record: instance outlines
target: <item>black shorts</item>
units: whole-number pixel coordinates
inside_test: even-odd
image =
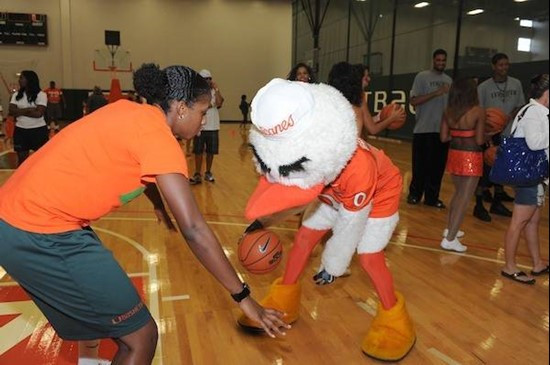
[[[205,152],[208,154],[218,154],[219,148],[219,131],[215,130],[216,131],[202,131],[199,136],[194,137],[193,150],[193,154],[199,155]]]
[[[27,152],[31,150],[36,151],[46,143],[48,142],[49,138],[49,134],[47,126],[43,126],[41,127],[28,129],[22,128],[16,126],[14,132],[13,140],[14,146],[14,150],[17,152]]]
[[[48,121],[58,121],[61,119],[62,115],[62,109],[61,104],[57,103],[48,103],[47,106],[46,113]]]
[[[127,275],[114,258],[112,252],[105,248],[91,229],[84,229],[55,234],[41,234],[24,231],[10,225],[0,219],[0,264],[20,285],[29,295],[63,340],[91,340],[105,338],[119,338],[134,332],[149,323],[152,319],[151,315]]]

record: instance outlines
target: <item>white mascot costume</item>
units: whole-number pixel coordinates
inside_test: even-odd
[[[412,322],[407,312],[403,296],[394,290],[392,277],[385,263],[384,249],[388,243],[399,220],[398,210],[402,183],[400,172],[383,152],[358,139],[354,112],[349,102],[335,89],[325,84],[311,84],[275,79],[258,91],[252,102],[251,118],[254,125],[250,132],[250,140],[254,153],[257,170],[261,175],[259,183],[246,208],[246,217],[255,221],[248,230],[262,227],[262,218],[308,205],[302,226],[297,233],[285,267],[284,276],[276,280],[262,302],[263,306],[277,309],[287,314],[284,322],[291,323],[298,319],[301,289],[299,279],[315,246],[327,232],[333,231],[322,256],[322,269],[314,278],[320,284],[329,283],[346,271],[354,253],[358,253],[361,266],[371,279],[381,302],[378,311],[362,343],[363,353],[380,360],[396,361],[406,356],[413,346],[416,338]],[[260,325],[243,315],[238,322],[243,328],[260,331]]]

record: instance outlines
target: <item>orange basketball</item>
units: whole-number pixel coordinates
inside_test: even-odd
[[[272,271],[277,267],[281,260],[283,251],[282,244],[278,236],[274,233],[268,230],[260,229],[244,235],[239,244],[238,249],[238,256],[242,266],[252,274],[264,274]]]
[[[489,166],[493,166],[494,163],[496,158],[497,150],[497,146],[492,146],[485,150],[484,153],[484,160],[485,164]]]
[[[397,104],[391,103],[383,107],[380,113],[380,121],[382,121],[386,119],[391,115],[394,108],[399,107],[397,108],[401,108],[403,107]],[[400,128],[405,124],[406,120],[406,113],[403,117],[396,120],[390,124],[387,128],[387,129],[391,130],[395,130]]]
[[[508,117],[501,109],[497,108],[486,108],[486,123],[485,128],[487,132],[492,133],[499,133],[503,131],[506,126],[508,121]]]

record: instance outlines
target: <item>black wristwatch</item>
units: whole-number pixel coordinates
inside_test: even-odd
[[[243,288],[241,292],[235,294],[231,294],[231,297],[238,303],[239,303],[250,295],[250,289],[248,285],[249,284],[243,283]]]

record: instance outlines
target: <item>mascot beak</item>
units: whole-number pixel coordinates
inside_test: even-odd
[[[284,211],[306,205],[313,201],[321,192],[325,186],[321,184],[312,187],[308,189],[304,189],[294,186],[287,186],[268,182],[266,178],[262,176],[259,181],[258,185],[248,202],[245,212],[245,217],[250,221]]]

